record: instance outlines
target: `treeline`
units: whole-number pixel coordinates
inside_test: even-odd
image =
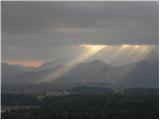
[[[158,90],[150,89],[129,89],[122,92],[101,93],[91,94],[84,94],[80,93],[67,95],[68,96],[49,97],[45,97],[45,98],[41,100],[41,104],[39,108],[22,109],[18,110],[12,110],[8,112],[2,113],[2,118],[34,118],[41,118],[45,119],[46,118],[50,119],[59,118],[65,119],[66,118],[70,119],[73,118],[81,118],[81,119],[85,118],[91,119],[89,118],[96,119],[101,118],[108,119],[112,118],[117,119],[119,118],[124,119],[126,118],[131,119],[141,119],[139,118],[148,119],[154,119],[159,117],[159,97]]]
[[[41,101],[36,97],[32,95],[17,94],[13,93],[15,94],[10,93],[8,94],[1,94],[1,105],[4,106],[14,106],[18,105],[16,106],[21,105],[40,105],[40,103]]]

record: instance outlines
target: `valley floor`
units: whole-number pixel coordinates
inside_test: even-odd
[[[16,109],[12,109],[1,113],[1,117],[5,119],[28,118],[37,118],[35,119],[41,118],[45,119],[46,118],[50,119],[59,118],[65,119],[66,118],[73,118],[75,119],[82,118],[80,119],[87,118],[97,119],[102,118],[107,119],[112,118],[117,119],[119,118],[124,119],[126,118],[131,119],[135,118],[136,119],[142,119],[140,118],[147,119],[154,119],[159,118],[159,98],[158,89],[146,89],[138,88],[127,89],[121,92],[112,92],[114,91],[105,92],[99,91],[101,92],[89,92],[86,90],[90,90],[85,88],[85,92],[84,90],[79,90],[78,92],[74,93],[71,92],[70,94],[57,96],[48,96],[40,97],[36,95],[9,94],[2,94],[2,106],[13,106],[17,105],[30,106],[40,106],[38,107],[29,107]]]

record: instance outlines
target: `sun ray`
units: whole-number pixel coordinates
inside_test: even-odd
[[[87,51],[75,59],[69,63],[68,62],[68,66],[65,66],[56,70],[57,71],[54,71],[47,76],[42,80],[40,81],[43,82],[54,80],[63,75],[67,72],[74,68],[75,67],[80,63],[84,61],[95,54],[96,54],[106,47],[106,45],[88,45],[82,44],[84,45],[79,46],[84,48],[88,50]]]
[[[98,53],[102,50],[108,46],[104,45],[87,45],[83,44],[85,45],[81,45],[81,47],[87,49],[86,52],[81,55],[74,60],[69,63],[70,64],[76,64],[84,61],[94,55]]]
[[[65,66],[54,71],[44,78],[41,82],[44,82],[54,80],[58,78],[68,72],[75,67],[80,63],[101,52],[102,51],[106,50],[105,54],[108,55],[108,61],[113,64],[117,64],[119,61],[120,63],[119,58],[120,57],[124,58],[122,59],[123,63],[127,61],[132,62],[137,60],[144,59],[151,51],[154,47],[155,46],[147,45],[126,45],[128,44],[122,45],[112,46],[110,45],[94,45],[84,44],[79,46],[80,48],[85,49],[85,52],[83,53],[79,56],[67,64],[69,66]],[[130,67],[123,70],[122,72],[124,75],[124,77],[126,73],[134,69],[135,66],[130,66]],[[126,55],[123,54],[125,53]]]
[[[115,64],[117,61],[118,63],[117,58],[123,54],[128,48],[130,46],[126,45],[128,46],[124,45],[126,46],[122,45],[119,45],[121,46],[114,46],[113,50],[114,49],[115,49],[114,52],[111,53],[109,59],[108,57],[108,62],[109,60],[110,64]]]
[[[129,52],[127,57],[129,57],[125,60],[127,60],[132,64],[126,66],[128,67],[124,67],[123,71],[122,69],[121,71],[121,74],[120,79],[124,78],[127,74],[128,73],[133,70],[134,70],[134,68],[139,64],[136,64],[136,61],[144,60],[151,52],[154,48],[156,46],[152,45],[141,45],[137,46],[132,46],[134,47],[130,53]]]

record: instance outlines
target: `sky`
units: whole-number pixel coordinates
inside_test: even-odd
[[[33,66],[37,66],[46,61],[55,60],[63,60],[67,63],[71,63],[82,55],[84,57],[85,52],[89,49],[91,53],[82,61],[89,60],[99,59],[109,63],[116,64],[123,63],[123,64],[127,63],[131,60],[137,55],[137,59],[134,60],[144,59],[157,60],[158,58],[158,14],[158,1],[145,1],[141,2],[135,1],[128,1],[110,2],[112,1],[90,2],[83,1],[79,2],[49,1],[48,2],[42,1],[27,1],[29,2],[21,1],[2,1],[2,8],[1,12],[2,16],[2,60],[11,63]],[[105,48],[101,49],[103,45]],[[93,45],[88,47],[87,45]],[[113,48],[105,47],[109,46]]]

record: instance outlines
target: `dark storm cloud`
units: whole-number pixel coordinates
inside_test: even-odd
[[[72,59],[71,55],[72,56],[77,56],[79,52],[76,48],[69,47],[72,45],[83,44],[87,43],[90,44],[158,44],[158,2],[153,1],[147,2],[146,1],[142,2],[112,2],[108,1],[104,2],[61,2],[54,1],[44,2],[37,2],[29,1],[31,2],[19,1],[15,2],[7,1],[3,1],[2,4],[2,59],[40,59],[44,60],[51,59],[56,59],[59,57],[68,57]]]
[[[19,2],[2,2],[2,38],[5,38],[5,44],[13,44],[20,45],[27,44],[33,46],[45,44],[46,45],[65,45],[86,43],[99,44],[122,44],[126,43],[131,44],[158,44],[158,2],[109,2],[59,2],[55,1],[49,2],[26,2],[23,1]]]

